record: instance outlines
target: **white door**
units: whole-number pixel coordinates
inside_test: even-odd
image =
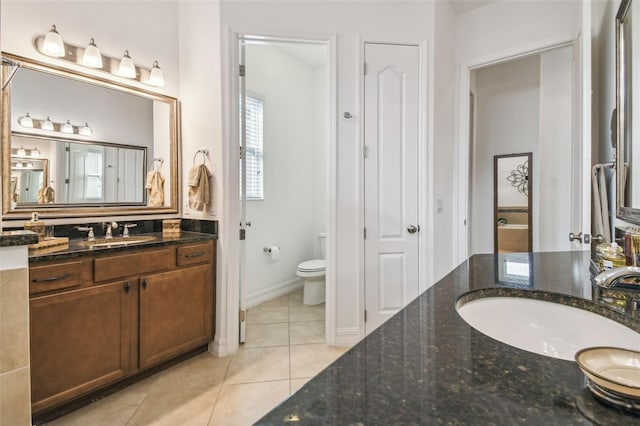
[[[368,334],[419,294],[418,263],[418,198],[419,74],[419,46],[372,44],[366,43],[365,48],[364,126],[365,156],[364,166],[365,220],[365,330]]]

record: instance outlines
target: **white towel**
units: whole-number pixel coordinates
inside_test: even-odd
[[[210,187],[209,180],[212,175],[208,168],[203,164],[194,166],[190,169],[188,177],[188,185],[189,189],[188,196],[188,203],[190,208],[197,211],[203,211],[211,204],[212,198],[210,192]]]
[[[164,206],[164,179],[159,171],[150,171],[147,175],[147,179],[146,186],[148,197],[148,206]]]

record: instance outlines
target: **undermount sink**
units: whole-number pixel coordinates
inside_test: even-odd
[[[459,301],[456,308],[461,317],[471,326],[482,333],[496,340],[521,349],[550,357],[573,361],[577,351],[587,347],[604,346],[618,347],[639,351],[640,347],[640,334],[617,322],[586,310],[558,303],[522,297],[496,297],[490,296],[467,301]]]
[[[94,241],[82,241],[80,244],[83,246],[91,248],[101,248],[118,247],[137,244],[144,243],[158,239],[154,236],[138,236],[134,237],[121,238],[123,237],[109,239],[97,239]]]

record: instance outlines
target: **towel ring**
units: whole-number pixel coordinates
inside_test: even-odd
[[[203,164],[203,166],[206,162],[206,157],[208,157],[209,153],[209,151],[204,149],[202,150],[197,150],[195,154],[194,155],[193,163],[195,166],[196,162],[196,159],[198,155],[198,154],[202,154],[203,159],[201,164]]]

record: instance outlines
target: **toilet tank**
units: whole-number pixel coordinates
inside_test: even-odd
[[[326,258],[326,247],[325,243],[326,239],[326,233],[323,232],[318,234],[320,249],[321,258],[324,259]]]

